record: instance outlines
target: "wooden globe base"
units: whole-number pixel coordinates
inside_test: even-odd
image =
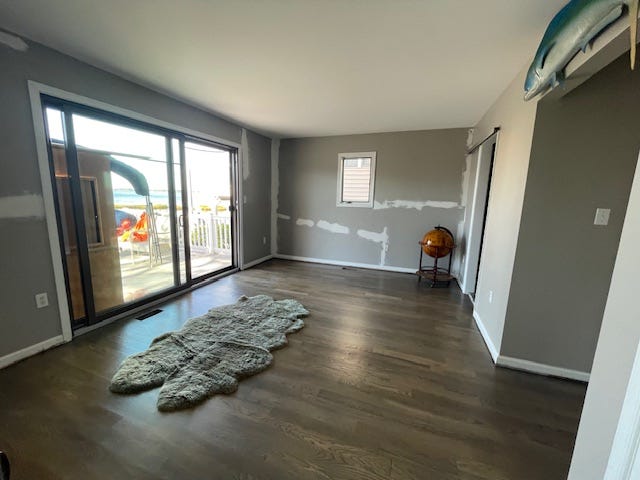
[[[448,270],[443,269],[428,268],[426,269],[421,269],[416,272],[419,282],[423,279],[427,282],[430,287],[448,287],[453,279],[453,277]]]

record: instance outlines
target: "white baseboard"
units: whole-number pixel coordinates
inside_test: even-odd
[[[496,363],[499,356],[498,350],[497,349],[490,337],[487,330],[478,313],[474,309],[473,315],[476,325],[492,358],[493,362]]]
[[[268,255],[263,257],[247,263],[244,263],[241,270],[245,270],[272,259],[275,256],[271,255]]]
[[[517,358],[501,355],[498,351],[490,337],[482,320],[478,313],[474,310],[473,315],[477,327],[490,353],[494,363],[498,366],[543,375],[575,380],[585,382],[589,381],[590,373],[563,368]]]
[[[0,358],[0,368],[3,368],[31,356],[58,345],[65,343],[64,337],[60,335],[30,346],[4,356]]]
[[[383,266],[371,264],[367,264],[325,259],[278,254],[275,254],[274,258],[312,263],[359,268],[394,272],[415,274],[417,270],[416,268],[397,267],[389,266]]]
[[[590,373],[575,370],[558,367],[531,361],[522,359],[499,355],[496,362],[498,366],[544,375],[580,381],[583,382],[588,382],[590,377]]]

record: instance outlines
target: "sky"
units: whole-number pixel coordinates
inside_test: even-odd
[[[95,150],[110,152],[118,160],[138,170],[146,177],[150,190],[168,191],[165,143],[164,136],[91,118],[73,113],[73,127],[77,146]],[[214,204],[216,196],[230,196],[229,152],[194,142],[185,142],[185,151],[187,170],[187,181],[191,189],[190,196],[193,200],[193,206]],[[50,138],[54,140],[64,141],[62,114],[59,110],[48,108],[46,110]],[[113,189],[132,189],[131,184],[125,179],[112,173]],[[174,162],[178,161],[178,149],[174,148]]]

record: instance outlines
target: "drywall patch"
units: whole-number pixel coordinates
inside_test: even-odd
[[[393,208],[398,208],[415,209],[421,211],[424,207],[433,208],[449,209],[456,208],[461,208],[460,204],[456,202],[444,201],[421,201],[399,200],[386,200],[383,202],[374,201],[374,210],[388,209]]]
[[[387,227],[384,227],[383,232],[374,232],[361,229],[357,230],[357,235],[364,239],[375,242],[381,244],[381,253],[380,266],[384,266],[386,259],[386,253],[388,249],[389,237],[387,233]]]
[[[474,129],[472,128],[470,128],[467,133],[467,136],[466,145],[469,150],[473,145],[474,135]]]
[[[280,219],[286,220],[290,220],[292,218],[288,215],[282,214],[281,213],[277,213],[277,218]]]
[[[463,282],[462,273],[462,266],[465,258],[465,254],[464,221],[464,214],[462,221],[458,222],[456,229],[455,241],[456,247],[452,254],[452,265],[451,270],[452,274],[461,282]]]
[[[360,229],[357,231],[357,235],[365,239],[375,242],[380,243],[384,243],[388,242],[387,226],[379,233]]]
[[[467,200],[470,184],[471,167],[472,159],[474,154],[470,154],[466,156],[465,163],[465,169],[462,174],[462,178],[461,199],[460,206],[464,208],[466,207]]]
[[[319,220],[316,225],[319,228],[329,231],[333,233],[344,234],[349,234],[350,231],[349,227],[335,223],[330,223],[323,220]]]
[[[309,219],[300,218],[296,220],[296,225],[301,226],[313,227],[315,222]]]
[[[249,162],[250,154],[250,150],[249,148],[247,130],[244,128],[242,128],[241,138],[242,160],[242,172],[243,180],[247,180],[250,174],[250,160]]]
[[[6,45],[11,48],[17,51],[26,52],[29,47],[27,43],[23,41],[20,37],[15,36],[5,32],[0,31],[0,43]]]
[[[44,201],[42,195],[30,194],[23,194],[25,195],[0,197],[0,219],[45,219]]]

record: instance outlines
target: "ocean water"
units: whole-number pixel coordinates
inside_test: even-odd
[[[145,197],[137,194],[133,189],[114,189],[113,191],[114,203],[120,205],[144,205],[146,202]],[[169,205],[169,195],[167,191],[158,191],[150,190],[150,197],[152,204],[162,204]],[[177,198],[181,198],[181,192],[177,190]]]

